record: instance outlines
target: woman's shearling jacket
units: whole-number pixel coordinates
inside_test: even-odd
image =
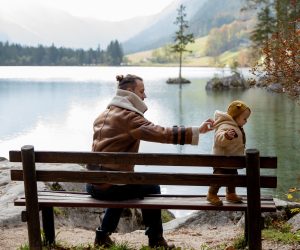
[[[236,122],[231,116],[226,113],[220,111],[216,111],[214,115],[215,122],[214,123],[215,132],[214,136],[213,153],[219,155],[244,155],[245,149],[245,143],[243,137],[244,136],[241,129],[239,127]],[[230,129],[234,129],[237,135],[237,136],[230,140],[225,137],[225,133]]]
[[[156,125],[144,118],[144,113],[147,109],[147,107],[143,101],[134,93],[126,90],[118,89],[116,95],[112,100],[105,111],[97,117],[94,123],[94,130],[92,151],[97,152],[138,152],[139,148],[140,140],[163,143],[188,144],[197,145],[199,138],[199,127],[191,127],[187,128],[181,127],[163,127]],[[103,167],[116,170],[131,171],[135,170],[133,165],[103,164]]]

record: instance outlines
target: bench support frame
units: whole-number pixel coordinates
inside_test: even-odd
[[[55,243],[55,237],[54,216],[53,207],[49,206],[45,206],[39,207],[37,187],[37,175],[35,165],[35,154],[33,146],[23,146],[21,150],[22,163],[23,167],[23,174],[26,204],[26,218],[28,227],[29,247],[31,249],[42,249],[42,244],[40,230],[39,210],[42,210],[42,216],[43,228],[45,236],[46,244],[51,244]],[[249,250],[262,250],[261,237],[261,207],[260,184],[260,159],[258,150],[254,149],[248,149],[246,152],[246,158],[247,202],[247,209],[245,213],[245,239],[247,242]]]

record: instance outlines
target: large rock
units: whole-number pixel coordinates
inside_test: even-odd
[[[283,210],[287,208],[300,208],[300,203],[298,202],[294,202],[283,200],[276,198],[274,198],[274,201],[277,209],[279,210]]]
[[[292,231],[295,232],[299,230],[300,230],[300,213],[299,213],[295,215],[290,219],[289,218],[288,222],[292,227]]]
[[[249,83],[238,73],[234,73],[233,75],[226,77],[221,78],[217,77],[215,77],[207,82],[206,86],[206,90],[219,90],[238,89],[245,89],[249,88]]]
[[[24,193],[24,188],[23,183],[19,182],[12,182],[10,179],[10,169],[20,165],[18,164],[12,164],[5,159],[1,157],[0,166],[0,226],[3,227],[15,226],[21,223],[21,211],[24,210],[24,207],[15,207],[13,202],[16,198]]]
[[[278,83],[271,83],[273,84],[269,84],[267,87],[267,90],[272,92],[281,93],[283,92],[283,88],[282,84]]]
[[[235,212],[225,211],[197,211],[185,217],[178,218],[164,224],[164,230],[173,230],[178,229],[184,227],[193,228],[197,228],[197,227],[206,225],[208,227],[214,227],[228,225],[234,225],[238,223],[238,222],[242,217],[243,213],[234,211]]]

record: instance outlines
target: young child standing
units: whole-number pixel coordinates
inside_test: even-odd
[[[219,155],[244,155],[245,151],[246,136],[243,127],[246,124],[251,112],[250,108],[243,102],[239,100],[236,100],[229,104],[227,112],[215,111],[215,120],[214,125],[215,131],[213,149],[213,153]],[[220,186],[216,185],[211,185],[209,189],[207,196],[207,201],[214,205],[220,206],[224,205],[223,204],[222,200],[217,196]],[[236,194],[235,186],[228,186],[226,189],[226,201],[234,203],[242,203],[242,198]],[[237,169],[214,168],[213,174],[238,174]]]

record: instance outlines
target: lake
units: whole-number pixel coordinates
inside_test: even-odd
[[[289,187],[299,186],[300,181],[299,160],[300,136],[300,106],[287,97],[281,94],[270,93],[263,89],[251,89],[244,91],[233,90],[221,92],[206,92],[205,87],[206,81],[217,74],[221,76],[230,74],[230,69],[202,68],[183,68],[183,77],[190,79],[191,83],[182,86],[181,93],[178,85],[167,85],[166,80],[170,77],[178,77],[178,67],[98,67],[0,67],[0,157],[8,157],[8,151],[14,149],[19,150],[24,144],[33,144],[36,150],[90,151],[92,142],[92,124],[97,115],[104,110],[106,106],[115,93],[117,85],[115,79],[115,75],[129,73],[141,76],[144,80],[147,97],[145,101],[149,109],[144,116],[156,124],[167,126],[179,125],[196,126],[206,119],[213,116],[215,110],[226,110],[228,104],[235,99],[240,99],[246,102],[253,110],[248,123],[244,126],[247,137],[247,148],[256,148],[260,150],[261,155],[277,155],[279,163],[277,173],[279,178],[276,195],[283,198]],[[140,152],[193,153],[205,154],[211,152],[213,136],[212,132],[200,136],[200,144],[196,146],[181,146],[141,142]],[[209,172],[211,168],[179,167],[167,167],[157,166],[150,171],[182,172],[187,170],[191,172]],[[162,186],[162,192],[167,193],[185,193],[187,188],[175,186]],[[207,189],[203,188],[187,187],[195,194],[206,193]],[[146,166],[136,166],[136,171],[149,171]],[[249,75],[249,69],[240,69],[245,75]],[[245,191],[240,189],[239,194]]]

